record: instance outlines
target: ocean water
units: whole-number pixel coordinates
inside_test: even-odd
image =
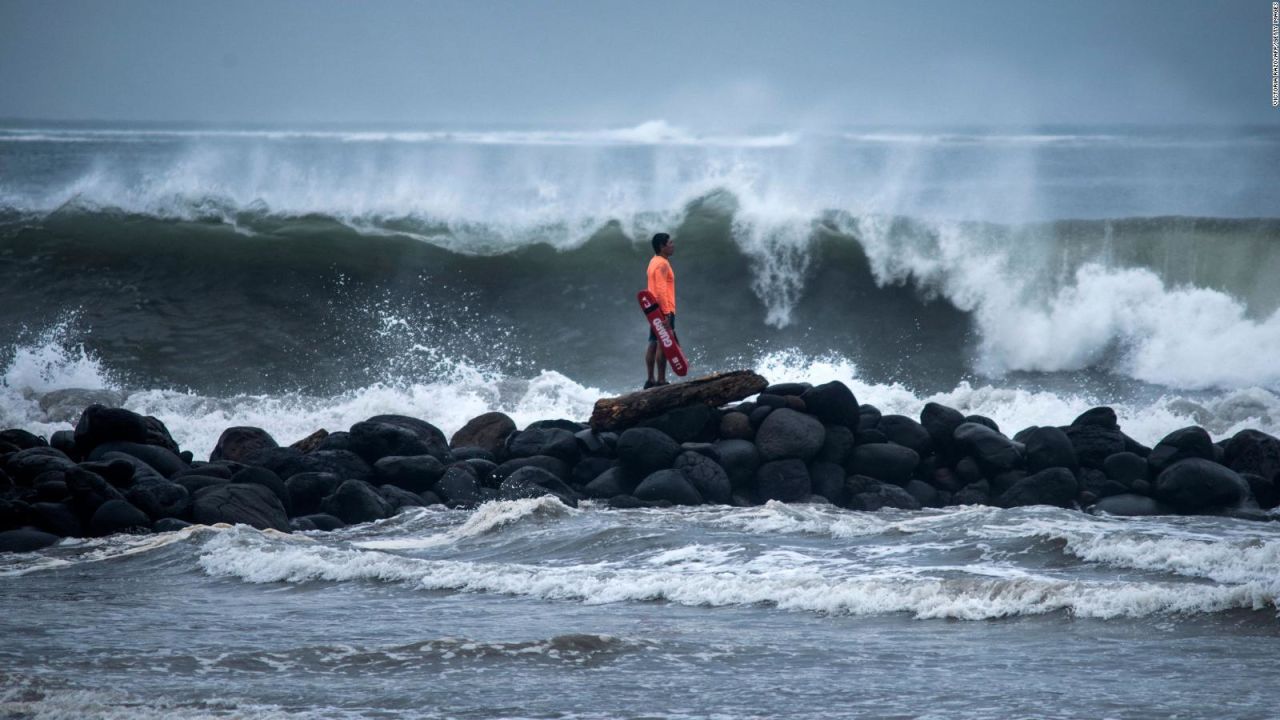
[[[638,388],[644,324],[635,306],[653,231],[674,234],[681,337],[695,374],[749,366],[774,381],[845,381],[863,402],[913,417],[930,400],[994,418],[1009,434],[1027,425],[1064,424],[1092,405],[1113,405],[1127,434],[1147,444],[1194,422],[1220,440],[1247,426],[1280,435],[1280,134],[1271,128],[775,129],[729,136],[648,123],[629,128],[239,128],[7,125],[0,130],[0,425],[48,434],[75,421],[48,393],[65,388],[111,389],[126,407],[162,418],[182,447],[204,458],[225,426],[260,425],[283,443],[389,411],[425,418],[450,434],[472,416],[499,408],[523,424],[538,418],[586,418],[596,398]],[[972,508],[867,514],[804,505],[659,511],[571,510],[546,500],[488,504],[475,512],[423,510],[329,535],[288,537],[232,527],[65,543],[41,553],[0,558],[0,717],[1222,717],[1276,717],[1278,534],[1271,525],[1215,518],[1098,518],[1060,510]]]

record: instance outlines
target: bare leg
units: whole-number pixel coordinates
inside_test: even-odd
[[[647,371],[647,382],[654,382],[655,366],[658,355],[656,343],[649,343],[645,355],[645,359]]]

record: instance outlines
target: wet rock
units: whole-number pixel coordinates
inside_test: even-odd
[[[1134,453],[1126,451],[1107,456],[1103,462],[1102,470],[1108,478],[1127,487],[1132,487],[1136,481],[1146,479],[1148,474],[1148,465],[1146,459]]]
[[[1175,431],[1165,436],[1152,450],[1147,460],[1153,475],[1158,475],[1171,465],[1183,459],[1198,458],[1211,461],[1215,460],[1215,449],[1211,438],[1205,430],[1197,426],[1190,426]]]
[[[344,528],[346,525],[342,520],[332,515],[325,513],[315,513],[295,518],[294,522],[296,524],[293,529],[301,529],[305,527],[310,530],[317,531],[332,531]]]
[[[109,500],[98,507],[93,514],[89,524],[90,531],[93,536],[100,537],[118,533],[126,533],[149,532],[151,528],[151,520],[145,513],[125,500]]]
[[[921,507],[918,501],[904,489],[896,485],[879,483],[866,491],[853,496],[850,501],[850,509],[869,511],[877,511],[883,509],[919,510]]]
[[[220,463],[195,463],[193,466],[180,471],[169,478],[172,482],[184,477],[189,476],[216,477],[230,479],[234,472],[230,466]]]
[[[542,419],[531,422],[526,428],[527,430],[538,429],[560,429],[565,430],[571,433],[575,433],[588,428],[584,424],[576,421],[564,418],[558,418],[554,419]]]
[[[175,532],[191,526],[193,524],[177,518],[167,517],[154,521],[152,528],[155,533]]]
[[[737,439],[720,440],[714,444],[720,457],[720,464],[725,470],[735,492],[754,491],[755,474],[762,461],[755,445],[749,441]]]
[[[246,426],[234,426],[223,431],[210,455],[210,462],[216,462],[222,460],[228,460],[237,462],[248,463],[250,457],[264,450],[277,448],[278,444],[272,436],[261,428]]]
[[[670,468],[681,451],[680,445],[668,435],[652,428],[630,428],[620,435],[617,446],[618,457],[625,469],[636,477],[647,477],[658,470]]]
[[[800,502],[812,493],[811,479],[805,462],[797,457],[767,462],[760,466],[756,474],[756,491],[761,501],[774,500],[785,502]]]
[[[554,457],[570,465],[576,463],[581,455],[575,435],[567,430],[556,428],[536,428],[513,433],[507,437],[506,457],[514,459],[543,455]]]
[[[885,482],[904,486],[911,478],[920,460],[919,455],[909,448],[890,443],[877,443],[857,446],[853,449],[847,467],[849,474],[864,475]]]
[[[1128,450],[1125,438],[1116,425],[1114,412],[1109,408],[1096,408],[1085,413],[1065,430],[1075,450],[1080,466],[1100,469],[1107,456]]]
[[[999,497],[999,504],[1003,507],[1013,507],[1037,505],[1047,505],[1065,508],[1072,508],[1079,488],[1076,478],[1071,471],[1061,467],[1051,467],[1021,479]]]
[[[812,490],[814,494],[824,497],[833,504],[843,506],[847,500],[847,494],[845,490],[845,483],[846,473],[843,466],[835,463],[818,460],[809,465],[809,472]]]
[[[39,502],[31,505],[32,522],[40,530],[62,537],[81,537],[85,535],[83,524],[70,507],[60,502]]]
[[[290,496],[291,506],[294,513],[298,515],[309,515],[319,512],[324,498],[332,494],[343,481],[337,474],[322,472],[308,472],[296,474],[286,480],[285,484]]]
[[[192,500],[191,517],[195,523],[209,525],[218,523],[243,524],[259,529],[271,528],[282,531],[289,531],[289,525],[285,510],[278,497],[269,489],[261,485],[232,483],[207,487],[196,492]]]
[[[590,429],[585,429],[574,434],[581,454],[587,456],[596,457],[611,458],[615,455],[613,446],[608,444],[602,434]],[[458,453],[455,449],[455,458]]]
[[[1163,471],[1157,478],[1154,488],[1155,497],[1171,506],[1177,511],[1187,513],[1202,512],[1219,508],[1236,507],[1250,497],[1250,489],[1247,482],[1237,473],[1229,468],[1203,458],[1190,458],[1175,463]]]
[[[905,485],[904,490],[915,499],[921,507],[942,507],[943,503],[940,495],[937,490],[927,483],[919,480],[912,479]]]
[[[444,474],[433,490],[448,505],[452,507],[467,507],[478,503],[480,498],[479,491],[479,484],[474,472],[463,466],[455,465],[447,468]]]
[[[449,444],[442,431],[430,423],[420,419],[402,415],[387,414],[371,417],[366,422],[397,425],[413,431],[421,441],[427,444],[429,451],[425,454],[431,454],[444,463],[450,461]],[[399,454],[405,455],[417,453],[401,453],[389,452],[384,455]]]
[[[659,508],[673,507],[673,503],[664,500],[650,501],[644,501],[630,495],[620,495],[609,499],[608,504],[613,509]]]
[[[769,405],[759,405],[749,415],[749,421],[753,430],[758,429],[763,422],[776,408]]]
[[[728,504],[731,497],[731,484],[727,474],[717,462],[699,452],[683,451],[674,462],[674,469],[681,472],[705,502],[715,504]]]
[[[805,404],[807,412],[817,418],[823,423],[857,428],[860,421],[860,407],[852,391],[840,381],[832,381],[808,389],[799,395]]]
[[[37,447],[46,447],[50,444],[42,437],[25,430],[19,429],[9,429],[0,431],[0,443],[7,443],[21,450]]]
[[[481,448],[464,446],[451,449],[451,456],[454,461],[481,460],[497,465],[496,455]]]
[[[518,458],[509,460],[496,467],[492,473],[491,481],[500,484],[522,467],[536,467],[551,473],[563,483],[567,483],[572,477],[572,468],[562,460],[549,456],[539,455],[526,458]]]
[[[444,465],[432,455],[419,455],[415,456],[389,456],[379,459],[373,466],[374,473],[373,482],[379,485],[391,485],[417,493],[432,489],[446,471]]]
[[[1128,486],[1108,478],[1104,471],[1086,467],[1078,472],[1078,481],[1081,492],[1089,492],[1096,500],[1120,494],[1127,494],[1131,490]]]
[[[180,517],[187,513],[190,501],[189,491],[183,486],[167,480],[160,479],[136,483],[126,491],[125,498],[129,503],[141,510],[152,520],[171,517]]]
[[[702,441],[714,439],[720,420],[719,412],[705,405],[698,404],[673,409],[640,423],[639,427],[646,427],[656,429],[668,435],[678,442]]]
[[[18,486],[29,486],[35,478],[43,473],[56,470],[63,471],[76,467],[69,457],[60,451],[50,447],[36,447],[19,451],[8,456],[4,466],[7,473]]]
[[[0,552],[33,552],[57,543],[61,539],[56,535],[31,528],[21,528],[0,532]]]
[[[432,446],[424,440],[412,429],[401,424],[363,421],[352,425],[349,431],[350,450],[372,465],[384,457],[398,456],[435,455]]]
[[[345,480],[334,492],[322,501],[321,510],[338,518],[348,524],[357,524],[370,522],[388,517],[392,514],[392,508],[378,493],[374,487],[366,482],[358,480]]]
[[[1273,481],[1280,479],[1280,439],[1257,430],[1242,430],[1226,441],[1224,448],[1224,464],[1241,474],[1248,473]]]
[[[120,483],[119,486],[124,487],[140,481],[161,481],[167,479],[162,474],[140,459],[125,453],[110,451],[103,454],[99,460],[89,462],[123,463],[127,463],[132,466],[129,483]]]
[[[492,481],[492,477],[498,466],[495,462],[478,458],[472,458],[464,461],[474,472],[478,481],[482,487],[489,485],[496,487],[498,483],[497,481]]]
[[[236,483],[262,485],[272,491],[280,501],[285,510],[287,515],[293,515],[290,491],[283,480],[275,473],[268,469],[259,467],[247,467],[233,474],[231,482]]]
[[[422,498],[418,495],[393,485],[385,485],[377,488],[378,493],[388,504],[391,508],[393,514],[407,507],[418,507],[425,506]]]
[[[695,487],[689,482],[684,473],[673,469],[657,470],[642,480],[636,488],[634,495],[637,499],[644,501],[666,501],[676,505],[698,505],[702,503],[703,499]]]
[[[629,495],[634,489],[634,484],[627,481],[626,475],[619,466],[605,471],[585,485],[584,492],[589,497],[599,499],[606,499],[622,495]]]
[[[954,438],[957,449],[975,460],[985,475],[993,475],[1020,467],[1023,461],[1023,446],[981,423],[966,422],[956,428]]]
[[[188,468],[187,464],[180,459],[177,454],[165,448],[159,446],[128,442],[108,442],[97,445],[87,456],[89,460],[94,461],[104,459],[109,453],[120,453],[137,459],[163,477],[168,478]]]
[[[304,453],[319,449],[329,434],[327,430],[321,428],[301,439],[290,444],[289,446]]]
[[[152,416],[145,416],[143,419],[147,429],[145,444],[163,448],[177,455],[181,452],[179,447],[162,421]]]
[[[41,478],[51,477],[47,480],[38,480],[35,485],[35,499],[41,501],[59,503],[68,500],[70,496],[65,480],[65,473],[55,472],[42,474]]]
[[[71,505],[79,517],[86,520],[91,519],[98,508],[108,501],[117,500],[124,501],[123,495],[99,475],[74,466],[65,472],[65,479],[71,498]]]
[[[981,425],[1000,434],[1001,431],[997,423],[992,419],[988,417],[980,415],[970,415],[965,417],[965,422]]]
[[[954,444],[954,430],[965,422],[964,415],[957,410],[931,401],[925,405],[921,413],[920,423],[929,435],[932,447],[936,453],[946,458],[951,458],[955,455]]]
[[[721,418],[718,436],[722,439],[735,439],[750,440],[754,438],[755,431],[747,414],[736,412],[726,412]]]
[[[337,431],[329,433],[313,447],[308,449],[299,447],[294,448],[307,453],[324,450],[338,450],[351,451],[350,434],[346,431]]]
[[[814,459],[818,461],[828,462],[843,466],[847,462],[849,455],[855,445],[853,430],[843,425],[837,425],[829,424],[824,426],[825,431],[823,445]]]
[[[1026,471],[1019,469],[1002,472],[995,475],[988,480],[992,498],[998,498],[1019,482],[1029,475]]]
[[[812,384],[804,382],[786,382],[767,386],[762,392],[762,394],[785,397],[788,396],[800,396],[813,387]]]
[[[119,441],[146,443],[148,436],[148,425],[141,415],[122,408],[111,408],[94,404],[84,409],[75,428],[75,437],[77,448],[85,455],[98,445],[108,442]]]
[[[1061,467],[1073,470],[1077,469],[1079,464],[1075,451],[1070,439],[1064,431],[1056,427],[1047,426],[1034,428],[1024,436],[1023,442],[1025,447],[1025,464],[1027,472],[1034,473],[1053,467]]]
[[[591,482],[595,477],[616,465],[616,461],[601,457],[586,457],[573,466],[570,479],[571,483],[576,487],[584,486]]]
[[[1280,505],[1280,489],[1275,481],[1252,473],[1241,473],[1241,477],[1249,484],[1252,495],[1261,509],[1270,509]]]
[[[909,448],[916,452],[919,457],[924,457],[932,454],[932,443],[930,435],[926,428],[920,423],[911,418],[901,415],[886,415],[881,418],[877,428],[889,441],[898,445]]]
[[[765,419],[757,430],[755,443],[765,461],[789,458],[798,458],[804,461],[812,459],[822,447],[825,439],[825,429],[817,418],[782,407],[774,411]]]
[[[1171,509],[1152,498],[1135,494],[1127,493],[1106,497],[1101,499],[1088,510],[1092,513],[1105,513],[1118,516],[1147,516],[1171,514]]]
[[[952,497],[952,502],[957,505],[990,505],[990,489],[988,481],[982,480],[977,482],[967,485],[955,492]]]
[[[181,486],[187,490],[189,496],[193,496],[198,491],[210,486],[230,484],[230,479],[226,478],[210,476],[190,475],[185,475],[170,481]]]
[[[503,500],[510,500],[539,497],[547,495],[553,496],[570,507],[577,507],[577,497],[569,487],[553,474],[540,468],[530,466],[518,469],[509,477],[504,480],[498,489],[498,497]]]

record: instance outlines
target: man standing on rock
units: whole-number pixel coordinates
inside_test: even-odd
[[[656,297],[667,327],[678,343],[678,337],[675,332],[675,315],[676,309],[674,272],[668,259],[674,252],[674,242],[667,233],[656,233],[651,240],[655,256],[650,260],[647,271],[647,289]],[[650,326],[647,350],[645,356],[647,375],[644,389],[668,384],[666,377],[667,362],[665,356],[658,348],[658,338]],[[655,381],[655,367],[657,372]]]

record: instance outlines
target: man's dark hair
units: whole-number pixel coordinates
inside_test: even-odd
[[[665,233],[656,233],[652,239],[652,244],[655,255],[659,253],[662,247],[664,247],[670,240],[669,234]]]

